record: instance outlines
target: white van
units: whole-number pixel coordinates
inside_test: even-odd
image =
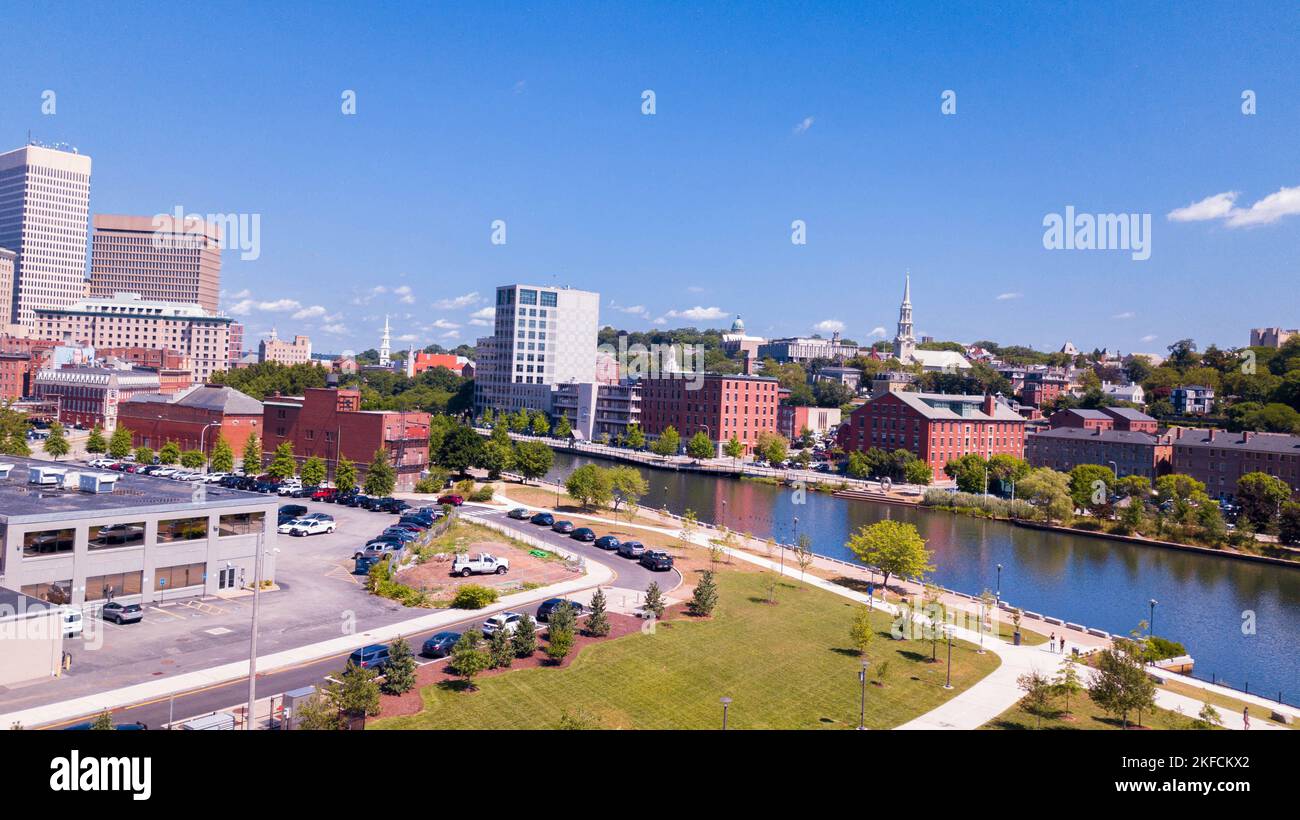
[[[81,636],[83,631],[83,616],[81,611],[70,607],[64,607],[61,611],[62,634],[64,638],[75,637]]]

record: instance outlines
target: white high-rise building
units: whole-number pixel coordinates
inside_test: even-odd
[[[34,145],[28,145],[0,155],[0,246],[16,252],[17,258],[12,304],[0,307],[0,319],[31,327],[36,308],[59,309],[87,297],[86,263],[91,165],[90,156]]]
[[[515,410],[521,407],[549,412],[555,384],[595,382],[600,297],[598,293],[560,287],[509,285],[497,287],[494,336],[478,340],[475,380],[475,403],[477,409]]]

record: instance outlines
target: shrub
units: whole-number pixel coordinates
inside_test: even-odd
[[[452,607],[463,609],[480,609],[497,601],[499,594],[495,589],[476,584],[467,584],[459,588],[452,602]]]
[[[476,490],[468,496],[468,500],[475,502],[488,502],[493,499],[494,491],[493,485],[487,484]]]
[[[440,488],[434,480],[426,477],[417,481],[413,489],[414,493],[427,494],[434,494],[439,492]]]

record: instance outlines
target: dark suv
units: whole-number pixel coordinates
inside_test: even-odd
[[[554,516],[549,513],[542,512],[536,514],[530,519],[532,523],[536,525],[549,526],[553,525],[555,521]]]
[[[547,623],[551,614],[556,608],[562,604],[568,604],[575,617],[580,617],[586,614],[586,607],[582,604],[578,602],[560,598],[551,598],[543,602],[538,608],[536,620],[543,623]]]
[[[384,644],[371,644],[355,651],[349,656],[349,662],[358,667],[383,671],[381,670],[389,664],[390,654],[389,646]]]
[[[667,571],[673,568],[673,557],[666,552],[653,550],[643,553],[639,560],[640,564],[650,570],[655,571]]]

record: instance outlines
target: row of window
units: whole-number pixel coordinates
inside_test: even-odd
[[[92,551],[123,548],[143,545],[145,538],[145,522],[98,525],[90,527],[88,534],[88,549]],[[71,553],[75,547],[75,531],[72,527],[53,530],[31,531],[23,535],[23,556],[29,558]],[[208,517],[192,517],[159,521],[156,541],[161,544],[178,543],[207,538]],[[223,515],[219,517],[218,532],[219,537],[255,534],[263,530],[265,515],[263,511]]]

